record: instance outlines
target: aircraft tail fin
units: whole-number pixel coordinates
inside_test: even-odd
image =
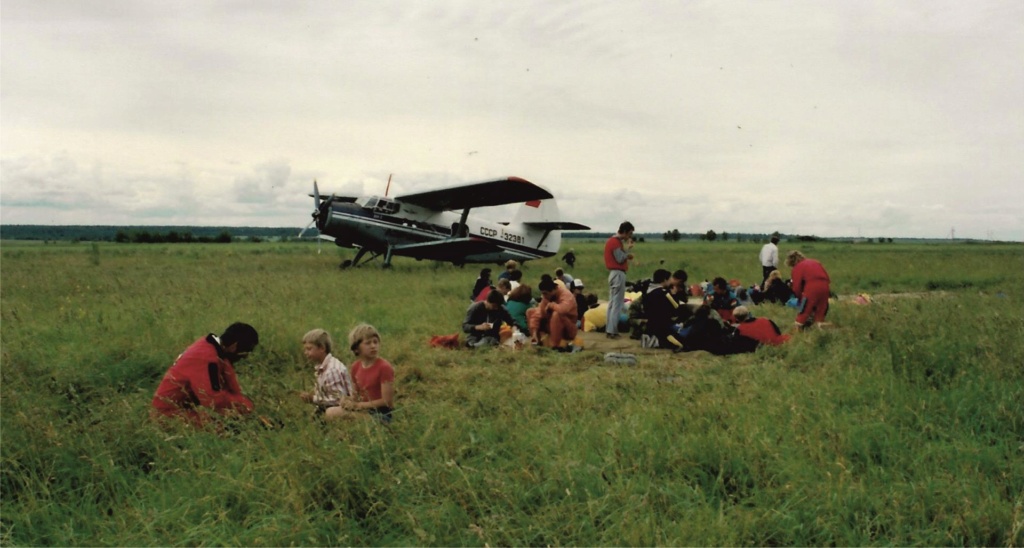
[[[554,198],[549,199],[528,201],[520,206],[510,224],[514,226],[518,224],[535,230],[540,229],[543,235],[540,241],[538,249],[556,254],[560,248],[562,230],[590,230],[587,226],[577,223],[561,221],[558,207]]]
[[[515,214],[511,224],[522,224],[547,230],[590,230],[588,226],[578,223],[560,220],[560,213],[554,198],[550,199],[533,201],[522,204]]]
[[[541,200],[533,200],[523,203],[516,212],[511,223],[512,224],[539,224],[556,223],[560,222],[560,213],[554,198]]]

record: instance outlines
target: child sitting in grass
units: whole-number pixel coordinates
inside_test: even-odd
[[[358,360],[352,365],[351,374],[355,384],[356,399],[345,400],[341,405],[347,412],[345,417],[357,417],[362,416],[374,418],[386,424],[391,422],[394,399],[394,369],[389,362],[379,357],[381,340],[378,332],[373,326],[366,324],[359,324],[349,334],[350,347]]]
[[[304,356],[315,365],[316,385],[312,392],[301,392],[300,397],[304,402],[316,404],[318,414],[329,420],[338,418],[346,413],[341,406],[342,402],[352,396],[352,382],[347,368],[342,362],[332,355],[333,342],[330,335],[324,329],[313,329],[304,335],[302,339]]]

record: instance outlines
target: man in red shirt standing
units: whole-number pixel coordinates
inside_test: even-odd
[[[786,263],[791,269],[792,289],[796,298],[804,301],[795,320],[798,327],[802,328],[806,325],[817,322],[819,327],[827,325],[824,321],[829,308],[830,284],[830,278],[821,263],[815,260],[806,258],[801,252],[793,250],[788,254]]]
[[[609,286],[609,303],[607,311],[606,336],[613,339],[619,337],[618,329],[622,310],[624,303],[626,275],[630,261],[634,258],[630,252],[633,246],[633,239],[634,227],[628,220],[620,224],[618,232],[607,240],[604,250],[604,263],[609,272],[608,282]]]
[[[218,337],[212,333],[196,341],[179,356],[167,372],[157,389],[152,401],[152,414],[156,419],[162,416],[182,418],[195,426],[200,427],[208,423],[214,415],[242,415],[250,413],[254,407],[253,403],[243,395],[233,367],[258,345],[258,334],[252,326],[242,323],[233,323]]]

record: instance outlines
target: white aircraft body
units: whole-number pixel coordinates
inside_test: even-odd
[[[503,263],[511,258],[521,262],[555,255],[560,248],[562,230],[589,230],[586,225],[561,221],[554,196],[543,187],[517,177],[476,183],[389,198],[377,196],[322,198],[315,181],[313,195],[315,208],[311,225],[315,223],[321,238],[331,240],[338,246],[359,248],[355,258],[342,266],[357,266],[367,252],[371,259],[383,254],[385,267],[390,266],[393,255],[449,262],[459,265],[469,263]],[[493,220],[481,215],[469,215],[473,208],[522,203],[510,221]]]

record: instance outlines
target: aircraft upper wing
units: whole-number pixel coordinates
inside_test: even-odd
[[[430,260],[449,261],[457,261],[471,255],[501,251],[497,245],[483,240],[469,237],[414,244],[400,245],[392,247],[393,255],[416,257]]]
[[[438,211],[493,206],[553,198],[552,194],[538,185],[517,177],[511,177],[504,179],[477,183],[395,197],[398,201],[415,205]]]
[[[590,230],[590,227],[588,226],[573,222],[526,222],[525,225],[549,230]]]
[[[331,200],[332,203],[336,202],[341,203],[348,202],[353,203],[357,201],[360,197],[348,196],[341,196],[331,195],[326,197],[322,196],[323,201]],[[315,197],[311,192],[308,196]]]

